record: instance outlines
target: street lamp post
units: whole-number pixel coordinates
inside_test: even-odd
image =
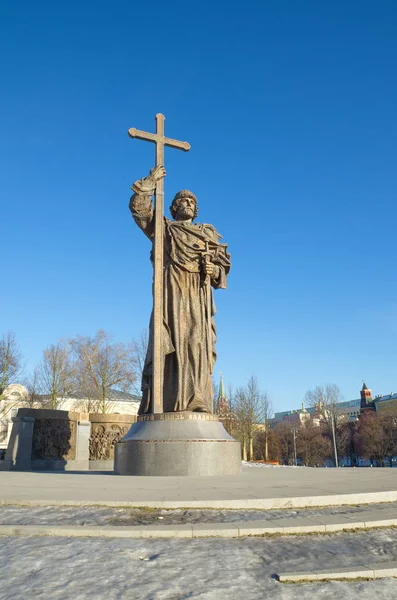
[[[331,413],[331,421],[332,431],[334,450],[335,462],[335,466],[338,467],[339,467],[337,450],[335,432],[335,415]]]
[[[296,429],[292,429],[293,436],[294,450],[294,465],[297,466],[297,460],[296,443]]]

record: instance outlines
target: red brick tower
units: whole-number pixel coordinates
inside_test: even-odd
[[[364,381],[363,384],[360,394],[361,392],[361,404],[367,404],[371,402],[372,402],[372,391],[369,389],[367,387]]]

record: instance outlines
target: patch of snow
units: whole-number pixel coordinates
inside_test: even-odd
[[[83,538],[0,537],[0,600],[21,600],[27,598],[39,598],[54,600],[185,600],[193,598],[201,600],[227,600],[231,599],[260,600],[267,598],[278,600],[315,600],[322,598],[329,600],[374,600],[397,598],[397,581],[392,579],[358,582],[336,582],[289,585],[281,584],[272,577],[276,572],[303,571],[318,568],[344,567],[397,560],[397,530],[373,532],[286,538],[268,538],[180,540],[137,540],[129,539]]]
[[[254,462],[242,461],[242,466],[245,467],[250,467],[271,468],[294,468],[292,469],[301,468],[307,468],[305,467],[298,466],[292,465],[279,465],[264,463]]]
[[[377,513],[380,520],[394,518],[397,514],[397,502],[354,506],[318,507],[295,509],[247,510],[181,509],[171,509],[145,510],[129,508],[95,507],[91,506],[83,507],[40,507],[0,506],[0,524],[9,525],[78,525],[82,526],[95,525],[115,525],[119,526],[134,525],[147,525],[156,524],[160,520],[162,525],[171,524],[227,522],[265,520],[289,519],[293,521],[296,516],[308,518],[319,517],[326,519],[328,515],[341,515],[365,522],[367,513]]]

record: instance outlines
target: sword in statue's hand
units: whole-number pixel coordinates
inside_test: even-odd
[[[207,324],[208,335],[207,336],[207,347],[208,357],[210,368],[210,373],[212,373],[213,367],[212,344],[212,313],[211,290],[211,266],[213,266],[211,259],[212,256],[209,250],[209,244],[206,240],[205,245],[205,250],[202,254],[203,261],[205,266],[204,271],[205,275],[204,286],[205,284],[206,302]]]

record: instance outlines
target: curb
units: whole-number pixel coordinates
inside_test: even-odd
[[[137,538],[141,539],[154,538],[188,538],[192,539],[205,537],[224,538],[240,538],[262,536],[304,535],[310,533],[317,533],[321,534],[355,530],[393,527],[397,527],[397,518],[395,519],[364,521],[353,521],[329,524],[323,523],[315,523],[313,519],[303,519],[308,524],[281,526],[273,526],[271,522],[265,523],[261,521],[251,521],[228,523],[211,523],[172,525],[165,526],[158,525],[142,526],[80,526],[58,525],[0,525],[0,536],[43,536],[66,537],[86,537]]]
[[[278,574],[274,576],[282,583],[291,583],[314,582],[333,580],[338,580],[377,579],[389,577],[397,577],[397,561],[385,563],[377,563],[370,565],[358,565],[358,566],[329,570],[320,570],[314,571]]]
[[[0,499],[0,505],[29,506],[72,506],[76,507],[87,506],[99,506],[119,508],[140,508],[145,507],[149,508],[168,509],[191,508],[204,509],[265,510],[291,508],[303,508],[367,504],[397,501],[397,490],[391,491],[359,493],[330,495],[275,498],[259,498],[214,500],[150,501],[141,500],[135,501],[89,500],[52,500],[4,499]]]

